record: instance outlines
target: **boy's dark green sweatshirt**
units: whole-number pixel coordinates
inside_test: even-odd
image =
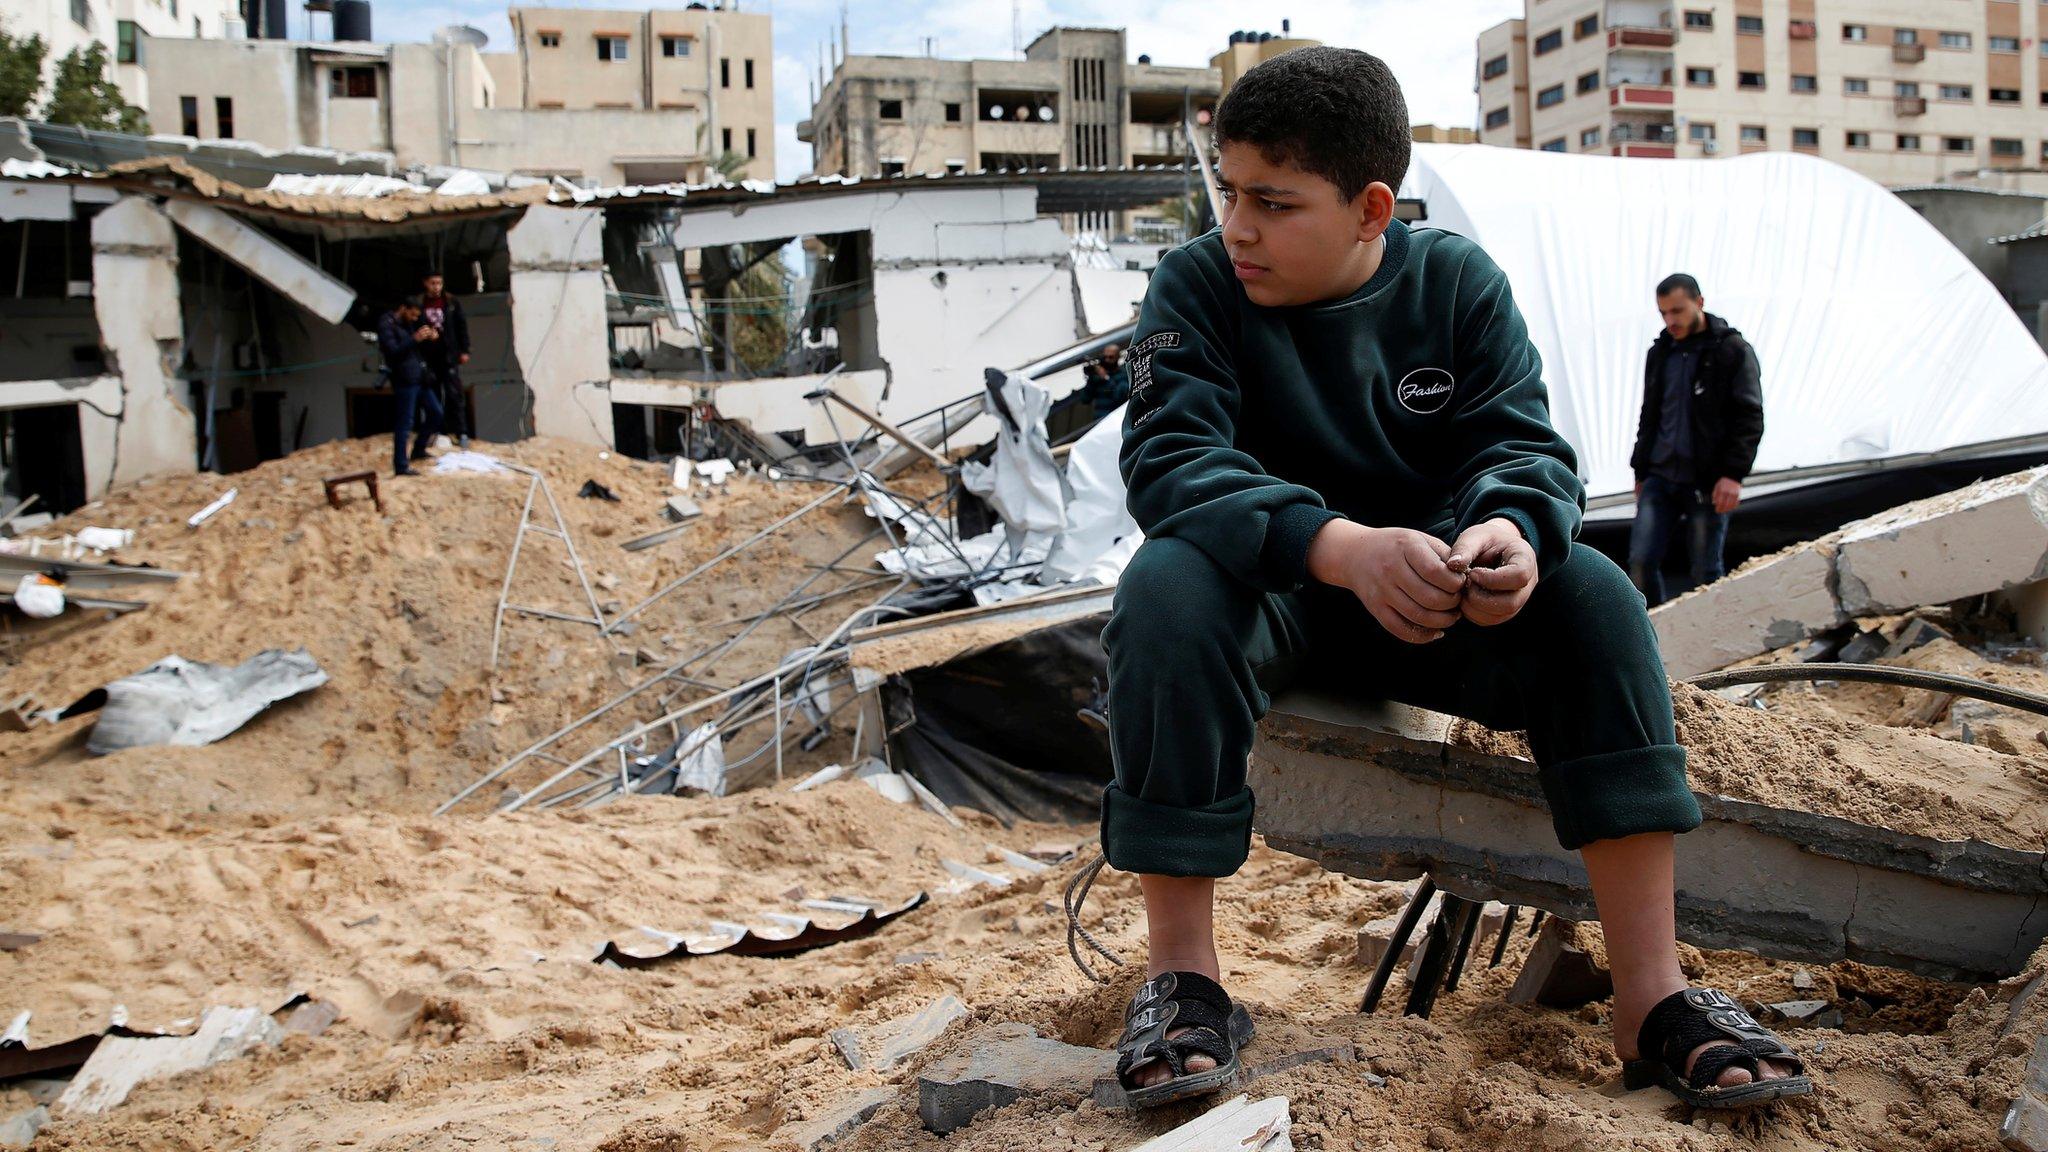
[[[1312,305],[1268,309],[1248,300],[1217,231],[1167,252],[1150,282],[1128,359],[1133,379],[1120,462],[1132,515],[1148,537],[1172,536],[1194,544],[1234,576],[1268,592],[1292,592],[1305,584],[1308,544],[1326,522],[1342,516],[1366,525],[1417,528],[1449,541],[1468,526],[1499,516],[1515,523],[1537,552],[1540,575],[1562,563],[1580,527],[1584,496],[1572,449],[1551,426],[1539,359],[1501,271],[1472,240],[1434,229],[1411,230],[1397,221],[1388,228],[1382,266],[1369,282],[1346,298]]]

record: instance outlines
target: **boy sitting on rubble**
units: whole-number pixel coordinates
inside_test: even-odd
[[[1348,690],[1528,732],[1560,843],[1581,853],[1600,911],[1614,984],[1613,1035],[1629,1087],[1660,1083],[1695,1106],[1733,1107],[1811,1091],[1798,1058],[1723,993],[1687,988],[1674,946],[1674,836],[1701,823],[1644,601],[1616,564],[1576,542],[1584,502],[1573,451],[1550,425],[1540,364],[1501,270],[1469,239],[1391,219],[1411,151],[1407,111],[1397,82],[1382,61],[1359,51],[1322,47],[1295,50],[1252,69],[1230,90],[1215,119],[1224,225],[1166,254],[1152,279],[1129,360],[1132,382],[1121,461],[1131,511],[1147,537],[1121,579],[1105,638],[1115,779],[1104,799],[1101,837],[1108,864],[1139,875],[1148,921],[1150,979],[1131,1000],[1117,1068],[1134,1108],[1216,1090],[1232,1077],[1252,1025],[1223,989],[1211,922],[1214,885],[1246,861],[1254,816],[1246,762],[1270,691],[1312,667]]]

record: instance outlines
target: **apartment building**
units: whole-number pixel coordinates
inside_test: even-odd
[[[97,43],[104,49],[112,77],[127,102],[145,109],[149,107],[148,79],[142,44],[146,38],[217,38],[227,34],[230,21],[240,21],[240,5],[234,0],[0,0],[0,28],[15,36],[40,35],[49,49],[44,64],[44,80],[48,82],[58,62],[72,51]]]
[[[816,174],[875,175],[977,170],[1181,164],[1187,156],[1183,125],[1190,117],[1204,121],[1220,96],[1220,69],[1156,65],[1144,54],[1130,65],[1124,29],[1053,27],[1031,42],[1020,60],[849,55],[838,61],[829,78],[821,77],[810,117],[798,124],[798,138],[812,146]]]
[[[1478,38],[1479,137],[1487,144],[1599,155],[1696,158],[1775,150],[1818,154],[1888,184],[1933,182],[2048,164],[2048,47],[2041,40],[2048,4],[2037,0],[1525,0],[1525,16],[1491,28]]]
[[[739,158],[738,177],[773,180],[775,173],[772,18],[765,13],[743,12],[733,0],[678,9],[643,11],[514,6],[509,12],[515,42],[511,52],[483,54],[504,106],[533,110],[669,111],[689,114],[702,139],[672,141],[659,150],[665,155],[681,150],[713,158],[727,153]]]

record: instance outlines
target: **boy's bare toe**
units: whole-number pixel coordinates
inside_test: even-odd
[[[1141,1067],[1130,1075],[1139,1088],[1149,1088],[1165,1082],[1173,1078],[1172,1070],[1163,1059],[1156,1059]],[[1206,1055],[1192,1054],[1185,1059],[1186,1072],[1192,1074],[1212,1070],[1217,1066],[1216,1061]],[[1166,1039],[1171,1040],[1184,1034],[1192,1029],[1176,1029],[1167,1033]]]

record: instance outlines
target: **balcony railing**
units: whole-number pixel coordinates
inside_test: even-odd
[[[1892,57],[1895,63],[1918,63],[1924,61],[1927,50],[1925,44],[1894,44],[1892,48]]]
[[[1675,46],[1678,34],[1675,29],[1667,27],[1615,27],[1609,29],[1608,46],[1610,50],[1629,47],[1670,48]]]
[[[1613,155],[1623,157],[1648,158],[1661,158],[1668,159],[1675,158],[1675,146],[1670,144],[1656,144],[1623,142],[1613,146],[1611,150]]]
[[[1645,143],[1671,145],[1676,143],[1677,137],[1675,125],[1637,125],[1621,124],[1613,127],[1609,134],[1610,141],[1616,143]]]
[[[1674,91],[1671,85],[1620,82],[1610,89],[1610,106],[1671,106],[1675,101]]]
[[[1894,109],[1895,115],[1903,117],[1914,117],[1924,115],[1927,110],[1927,100],[1923,97],[1907,97],[1902,96],[1894,98]]]

